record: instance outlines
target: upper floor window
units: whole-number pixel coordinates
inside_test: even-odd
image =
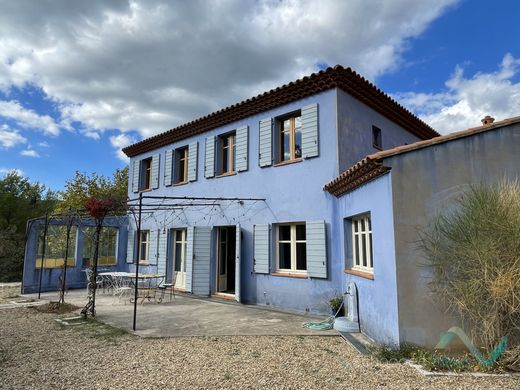
[[[221,175],[230,174],[235,172],[236,156],[236,145],[235,132],[219,136],[218,140],[219,148],[219,153],[218,174]]]
[[[306,236],[306,227],[305,223],[293,223],[291,224],[282,224],[276,226],[277,249],[276,255],[277,257],[277,271],[293,273],[305,273],[307,269]]]
[[[381,129],[375,126],[372,126],[372,135],[373,147],[379,150],[381,150],[383,149],[382,142],[382,136]]]
[[[150,234],[150,230],[143,230],[141,231],[140,232],[140,239],[139,258],[139,262],[147,263],[149,259]]]
[[[276,123],[276,133],[278,148],[277,162],[281,162],[299,160],[302,156],[302,121],[300,112],[278,119]]]
[[[176,165],[175,174],[175,184],[180,184],[188,182],[188,147],[182,147],[184,148],[177,149],[175,153],[176,162],[175,167]]]
[[[151,188],[151,179],[152,163],[152,159],[151,157],[140,161],[142,162],[141,163],[140,176],[140,183],[139,190],[141,191],[150,190]]]
[[[364,271],[373,272],[372,239],[371,219],[369,215],[364,215],[363,216],[353,217],[351,220],[352,236],[352,257],[353,261],[352,264],[354,269],[358,269]]]

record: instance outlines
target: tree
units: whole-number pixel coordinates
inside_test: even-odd
[[[125,168],[116,170],[111,178],[106,177],[95,172],[89,175],[78,171],[75,172],[75,176],[71,179],[66,181],[65,190],[60,192],[61,200],[57,206],[56,212],[65,212],[68,210],[76,210],[83,209],[87,201],[93,197],[101,199],[111,199],[122,205],[127,200],[128,184],[128,167]],[[119,209],[115,212],[125,213]]]
[[[26,224],[28,219],[38,217],[45,214],[54,208],[57,201],[57,195],[39,183],[32,183],[26,178],[13,171],[0,180],[0,282],[21,281],[22,275]]]

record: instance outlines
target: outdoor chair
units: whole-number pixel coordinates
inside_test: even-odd
[[[174,300],[175,298],[175,288],[176,272],[173,272],[173,275],[171,283],[163,283],[157,287],[161,290],[161,294],[158,302],[162,302],[163,299],[165,294],[168,293],[171,301],[173,295]]]
[[[86,275],[87,289],[89,293],[91,288],[90,283],[90,279],[93,271],[89,268],[87,268],[84,270]],[[96,282],[95,280],[96,286],[96,288],[102,288],[103,286],[103,279],[100,275],[96,276]]]

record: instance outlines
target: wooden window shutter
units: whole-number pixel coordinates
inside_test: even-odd
[[[269,237],[270,233],[269,224],[263,225],[254,225],[254,269],[255,273],[269,274],[269,255],[270,251],[269,242],[270,242]]]
[[[148,264],[151,265],[157,265],[158,253],[158,230],[156,229],[151,229],[149,234],[148,255]]]
[[[241,293],[241,228],[238,223],[236,226],[236,237],[235,246],[236,244],[235,252],[236,256],[235,271],[235,300],[240,303],[241,299],[240,295]]]
[[[166,186],[170,186],[172,185],[173,171],[173,157],[174,151],[172,150],[167,150],[165,153],[165,158],[164,179],[164,185]]]
[[[302,119],[302,155],[305,159],[319,156],[318,114],[318,104],[312,104],[301,109]]]
[[[189,144],[188,151],[188,181],[192,182],[197,180],[197,176],[198,156],[198,142],[194,142]]]
[[[262,167],[271,166],[273,161],[272,156],[272,145],[273,141],[272,136],[272,119],[268,118],[260,121],[259,128],[259,166]]]
[[[326,233],[326,225],[324,221],[315,221],[311,222],[306,222],[306,242],[307,264],[307,272],[310,277],[319,278],[327,278],[327,256]]]
[[[139,188],[140,170],[140,162],[139,160],[135,160],[133,161],[132,170],[132,192],[136,193],[139,192]]]
[[[206,138],[205,149],[205,178],[211,178],[215,176],[215,135],[210,137]]]
[[[192,290],[193,294],[207,296],[210,292],[210,268],[211,246],[211,227],[205,226],[198,226],[194,229],[192,273]]]
[[[160,158],[160,154],[155,154],[157,155],[152,156],[151,175],[151,185],[152,189],[156,189],[159,188],[159,170]]]
[[[128,230],[128,235],[127,252],[126,263],[134,263],[135,259],[134,257],[135,249],[135,231],[133,230]]]
[[[248,170],[248,126],[244,126],[236,129],[236,170],[239,172]]]
[[[194,237],[194,227],[188,227],[187,230],[186,242],[187,240],[186,249],[186,254],[185,263],[186,261],[185,268],[186,266],[185,273],[186,271],[185,280],[185,288],[186,292],[192,292],[192,285],[193,263]]]
[[[158,268],[157,272],[161,275],[166,275],[166,269],[167,247],[167,235],[166,231],[158,230],[158,237],[157,264]]]

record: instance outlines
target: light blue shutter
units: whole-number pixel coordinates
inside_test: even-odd
[[[134,256],[135,250],[134,252],[135,246],[135,231],[131,230],[128,231],[128,235],[127,252],[126,263],[134,263],[135,259],[134,260]]]
[[[269,274],[269,254],[270,250],[269,245],[269,225],[254,225],[254,269],[255,273],[260,273]]]
[[[132,178],[132,191],[135,193],[139,192],[139,187],[140,169],[140,162],[139,160],[135,160],[133,161]]]
[[[307,272],[310,277],[321,278],[327,278],[327,260],[326,237],[326,225],[324,221],[306,222],[306,243],[307,265]]]
[[[165,153],[165,158],[164,179],[164,185],[167,186],[171,186],[172,184],[173,159],[173,155],[174,151],[172,150],[167,150]]]
[[[215,176],[215,136],[206,138],[205,151],[205,178],[211,178]]]
[[[308,158],[317,157],[319,154],[318,125],[318,104],[312,104],[301,109],[302,119],[302,154],[303,158]]]
[[[194,234],[193,257],[192,282],[192,292],[196,295],[209,295],[210,291],[210,266],[211,244],[211,227],[203,226],[195,227]]]
[[[240,303],[241,280],[241,229],[238,223],[236,226],[236,246],[235,251],[236,255],[235,276],[235,300]]]
[[[272,165],[272,119],[268,118],[260,121],[259,128],[259,166],[264,167]]]
[[[236,129],[236,170],[239,172],[248,170],[248,126],[244,126]]]
[[[188,154],[188,181],[192,182],[197,180],[197,176],[198,154],[198,142],[194,142],[189,145]]]
[[[154,229],[151,229],[149,235],[149,239],[150,241],[148,247],[148,264],[151,265],[156,265],[158,262],[158,230]]]
[[[159,172],[160,154],[155,154],[157,155],[152,156],[151,173],[151,183],[152,189],[156,189],[159,188]]]
[[[192,292],[192,286],[193,264],[194,240],[194,227],[187,227],[187,235],[186,240],[187,242],[186,247],[185,268],[186,266],[185,273],[186,271],[185,278],[185,288],[186,292]]]
[[[158,266],[157,273],[161,275],[166,275],[166,265],[167,243],[167,234],[161,230],[158,231],[159,236],[158,241],[158,251],[157,264]]]

